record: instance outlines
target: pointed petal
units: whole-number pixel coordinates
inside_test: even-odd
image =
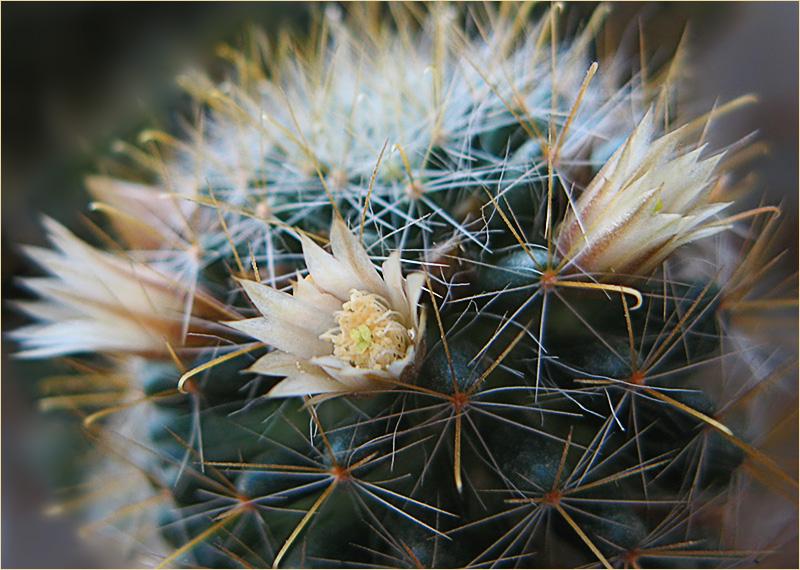
[[[393,378],[388,372],[380,370],[362,369],[354,367],[336,357],[330,356],[313,358],[311,362],[321,368],[328,374],[347,388],[352,391],[365,391],[385,388],[385,381],[389,381]]]
[[[343,301],[349,298],[351,289],[365,289],[364,285],[351,271],[349,265],[338,260],[326,252],[309,238],[301,234],[301,242],[304,256],[308,270],[315,282],[322,291],[329,293]]]
[[[320,375],[303,373],[299,373],[287,377],[274,386],[267,394],[267,398],[275,398],[301,396],[328,393],[343,392],[348,390],[343,385],[326,375]]]
[[[228,326],[270,345],[279,350],[305,358],[327,354],[331,352],[331,343],[321,340],[317,336],[305,329],[272,317],[266,316],[264,317],[235,321],[223,322]]]
[[[342,305],[342,301],[332,295],[322,292],[314,282],[312,276],[307,276],[304,278],[299,278],[294,284],[293,289],[293,293],[296,298],[327,313],[332,314],[336,311],[341,310]]]
[[[365,285],[367,290],[386,298],[386,288],[363,246],[358,239],[348,228],[344,221],[337,216],[333,219],[330,236],[332,252],[335,258],[345,263],[350,267],[353,274]]]
[[[317,336],[332,328],[336,324],[332,313],[327,313],[306,304],[291,295],[250,280],[238,280],[248,296],[262,314],[282,321],[295,323],[300,327],[313,332]]]
[[[165,193],[157,187],[100,175],[86,176],[85,184],[90,194],[98,201],[113,208],[105,211],[117,231],[128,245],[136,249],[154,249],[166,242],[177,244],[185,241],[179,232],[181,217],[179,208],[174,200],[163,200]]]
[[[385,260],[382,266],[383,276],[386,286],[388,299],[393,309],[404,314],[408,305],[404,290],[401,265],[400,260],[400,253],[396,250]]]
[[[412,316],[415,327],[418,326],[418,313],[417,308],[423,289],[425,282],[425,275],[419,271],[408,275],[406,279],[405,288],[409,311]]]
[[[279,376],[286,376],[302,372],[306,373],[319,374],[323,373],[321,369],[313,365],[307,360],[291,354],[277,350],[264,355],[255,362],[247,371],[266,375]]]

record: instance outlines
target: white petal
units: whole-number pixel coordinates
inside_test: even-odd
[[[318,336],[333,327],[335,323],[332,313],[327,313],[309,305],[297,299],[291,295],[250,280],[239,280],[248,296],[262,314],[278,320],[295,323],[301,328],[307,329]]]
[[[383,276],[386,285],[388,300],[391,304],[393,309],[402,313],[406,312],[408,306],[403,285],[402,271],[400,260],[400,253],[396,250],[385,260],[382,266]]]
[[[136,249],[155,249],[165,242],[180,243],[185,241],[179,231],[182,219],[181,212],[175,200],[163,200],[165,193],[159,188],[129,181],[96,175],[86,177],[85,182],[88,191],[95,199],[114,208],[118,213],[110,212],[111,222],[129,245]]]
[[[280,376],[286,376],[300,372],[311,373],[321,373],[321,369],[313,365],[307,360],[291,354],[277,350],[267,353],[260,358],[246,371],[265,375]]]
[[[385,388],[385,383],[381,381],[391,381],[393,377],[387,371],[357,368],[352,366],[348,363],[334,356],[328,356],[326,357],[318,357],[311,360],[312,363],[322,368],[329,375],[352,391],[365,391]]]
[[[365,289],[364,285],[352,272],[348,264],[343,263],[326,252],[309,238],[301,234],[301,240],[303,253],[309,273],[321,290],[331,294],[343,301],[349,298],[351,289]]]
[[[417,308],[423,289],[425,282],[425,275],[419,271],[408,275],[406,279],[405,287],[405,291],[408,302],[408,306],[416,328],[418,325],[418,313]]]
[[[27,248],[28,255],[50,273],[58,278],[59,286],[84,298],[124,307],[129,311],[158,315],[164,306],[179,312],[182,308],[181,295],[184,291],[179,284],[148,267],[125,258],[102,252],[83,242],[55,221],[46,218],[44,222],[51,241],[60,251],[55,252],[38,248]]]
[[[342,305],[342,301],[331,295],[323,292],[318,288],[311,277],[309,276],[303,278],[299,278],[294,284],[293,289],[294,297],[327,313],[332,314],[336,311],[341,310]]]
[[[164,351],[164,338],[142,327],[138,328],[125,321],[109,320],[102,322],[86,319],[73,319],[46,324],[29,325],[13,331],[12,337],[22,342],[27,349],[15,355],[22,358],[39,358],[86,352],[135,352]]]
[[[383,281],[374,267],[365,249],[358,239],[348,228],[344,221],[337,216],[333,220],[330,234],[331,246],[334,257],[350,266],[353,275],[357,276],[360,282],[364,284],[366,289],[381,296],[386,298],[386,289]]]
[[[347,391],[347,388],[329,376],[303,373],[299,373],[287,377],[276,385],[267,393],[267,397],[271,398],[301,396],[325,393],[343,392]]]
[[[265,317],[235,321],[223,322],[228,326],[270,345],[279,350],[305,358],[331,353],[332,346],[329,342],[321,340],[315,335],[307,330],[284,321],[265,316]]]

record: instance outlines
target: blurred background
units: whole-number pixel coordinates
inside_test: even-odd
[[[215,55],[215,47],[222,41],[236,45],[249,24],[261,25],[269,34],[288,27],[302,32],[315,5],[304,3],[50,3],[2,2],[2,19],[2,327],[4,333],[22,323],[6,300],[21,296],[14,277],[36,272],[20,255],[19,244],[43,244],[39,214],[50,214],[81,235],[88,235],[80,220],[88,203],[82,178],[93,170],[117,138],[133,141],[140,129],[156,126],[168,131],[187,102],[174,81],[175,76],[195,66],[223,76],[225,66]],[[798,4],[794,2],[669,2],[627,3],[615,5],[609,27],[611,34],[622,34],[641,18],[648,45],[673,49],[688,23],[689,57],[694,73],[686,93],[709,108],[718,97],[722,102],[746,93],[757,93],[760,102],[719,123],[712,134],[721,141],[731,141],[756,130],[771,152],[753,164],[761,179],[755,201],[765,195],[767,203],[783,203],[786,221],[783,242],[789,250],[783,270],[789,275],[797,270],[798,118]],[[59,425],[36,413],[34,381],[50,365],[23,363],[8,359],[15,347],[4,341],[2,353],[2,509],[2,567],[84,567],[115,564],[79,541],[73,520],[44,516],[54,497],[47,472],[37,468],[46,454],[79,452],[47,447]],[[778,566],[789,557],[768,559],[765,566]],[[574,9],[589,12],[593,6],[583,3]],[[796,557],[796,542],[788,551]]]

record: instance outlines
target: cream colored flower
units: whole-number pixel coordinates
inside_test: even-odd
[[[300,237],[309,275],[293,284],[292,295],[253,281],[240,280],[245,292],[263,316],[226,324],[275,348],[252,365],[249,371],[272,376],[286,376],[268,393],[271,398],[327,393],[362,391],[385,387],[387,383],[401,379],[420,353],[424,326],[424,312],[418,309],[425,276],[418,272],[402,277],[399,252],[394,252],[382,265],[382,278],[378,273],[360,242],[339,218],[333,221],[330,235],[332,256],[304,235]]]
[[[657,138],[654,112],[647,114],[625,142],[611,157],[581,195],[558,230],[557,247],[567,265],[589,272],[648,273],[681,245],[712,235],[727,228],[724,224],[715,223],[715,215],[730,204],[710,202],[714,171],[722,155],[701,159],[702,147],[691,150],[681,148],[687,131],[679,129]]]
[[[88,191],[95,200],[92,207],[103,211],[109,215],[110,221],[120,238],[133,250],[157,249],[163,247],[180,247],[185,240],[183,236],[186,232],[187,222],[195,212],[196,204],[187,200],[180,200],[158,187],[134,182],[97,175],[87,177],[85,181]]]
[[[19,307],[40,322],[16,330],[11,334],[24,345],[21,357],[45,357],[84,352],[166,353],[168,341],[176,345],[181,342],[182,323],[186,316],[186,291],[175,281],[148,266],[127,258],[98,250],[78,238],[52,219],[45,219],[44,224],[49,238],[57,250],[28,247],[25,252],[49,273],[49,277],[25,278],[21,283],[39,296],[40,300],[17,302]]]

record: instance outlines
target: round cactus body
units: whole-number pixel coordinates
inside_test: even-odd
[[[38,299],[20,303],[35,322],[15,332],[23,358],[80,358],[88,369],[61,386],[58,397],[80,408],[82,424],[95,449],[83,465],[95,495],[84,513],[100,536],[129,537],[135,563],[175,567],[396,567],[689,566],[747,564],[773,548],[778,534],[738,532],[753,486],[782,501],[796,493],[797,481],[758,447],[781,419],[764,413],[792,370],[792,354],[761,345],[735,318],[742,306],[767,300],[760,286],[770,266],[769,235],[777,208],[744,209],[736,199],[740,147],[710,148],[704,141],[706,127],[742,101],[724,102],[705,115],[686,116],[674,95],[682,69],[669,63],[631,72],[629,60],[595,45],[607,8],[601,7],[576,29],[566,25],[562,6],[485,8],[393,6],[326,9],[311,41],[254,37],[224,83],[196,74],[180,79],[198,105],[197,121],[180,133],[146,132],[120,161],[139,178],[88,177],[96,218],[114,246],[88,245],[52,219],[44,223],[53,249],[28,249],[47,275],[25,282]]]

